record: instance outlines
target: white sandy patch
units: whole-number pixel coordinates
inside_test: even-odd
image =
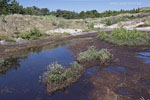
[[[107,27],[103,24],[98,24],[94,25],[94,28],[103,28]]]
[[[5,40],[1,40],[0,43],[2,45],[4,45],[6,43]]]
[[[66,33],[67,33],[71,35],[78,35],[82,34],[83,30],[82,32],[82,29],[66,29],[58,28],[60,29],[50,30],[46,32],[46,34],[59,33],[63,33],[61,34]]]
[[[18,43],[24,43],[28,41],[21,38],[18,38],[14,40]]]

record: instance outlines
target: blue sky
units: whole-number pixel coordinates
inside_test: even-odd
[[[19,3],[25,7],[30,6],[36,6],[40,8],[47,8],[51,11],[57,10],[58,9],[74,11],[80,12],[80,11],[84,10],[84,11],[96,9],[97,10],[100,12],[102,12],[106,10],[115,10],[126,9],[130,9],[142,7],[146,7],[150,6],[150,0],[17,0]]]

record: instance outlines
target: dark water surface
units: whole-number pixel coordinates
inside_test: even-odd
[[[141,52],[136,54],[138,54],[138,56],[137,57],[145,60],[144,63],[149,64],[150,64],[150,52]]]
[[[79,100],[77,99],[84,100],[82,99],[88,100],[91,98],[87,96],[87,93],[82,91],[91,88],[91,87],[90,83],[82,84],[84,83],[82,77],[81,80],[77,84],[72,86],[68,88],[63,92],[58,92],[52,95],[46,92],[45,86],[39,82],[39,76],[43,74],[46,70],[46,66],[56,61],[66,67],[70,67],[70,63],[71,63],[75,62],[74,61],[73,55],[72,57],[73,52],[67,48],[69,43],[61,43],[59,44],[51,45],[43,47],[37,48],[33,48],[26,50],[23,52],[12,55],[14,56],[6,57],[1,57],[0,66],[0,100]]]

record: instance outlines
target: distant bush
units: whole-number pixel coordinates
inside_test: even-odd
[[[148,40],[148,35],[146,33],[142,33],[142,32],[135,30],[137,29],[131,30],[129,30],[122,28],[118,29],[114,29],[111,34],[111,36],[117,39],[124,40],[140,40],[141,39]]]
[[[97,38],[101,39],[101,40],[105,39],[105,38],[107,35],[105,31],[100,32],[97,36]]]
[[[88,29],[93,30],[94,28],[94,23],[89,23],[88,25]]]
[[[100,33],[99,33],[97,37],[102,40],[102,39],[107,41],[111,43],[113,43],[119,45],[148,45],[149,43],[149,38],[147,33],[138,31],[136,29],[132,30],[128,30],[123,28],[118,28],[120,29],[115,29],[111,32],[112,33],[108,35]]]
[[[89,47],[89,49],[87,51],[81,52],[77,58],[78,61],[81,62],[87,61],[91,61],[99,59],[101,62],[101,63],[105,63],[106,62],[111,58],[111,54],[105,49],[99,50],[101,51],[96,50],[94,46],[93,46]]]
[[[38,38],[42,36],[42,35],[39,29],[35,28],[34,29],[29,31],[29,33],[24,33],[17,35],[17,38],[19,38],[19,37],[23,39],[32,40],[38,39]]]

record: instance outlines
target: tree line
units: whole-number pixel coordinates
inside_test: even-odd
[[[0,0],[0,15],[18,14],[29,15],[43,16],[44,15],[52,15],[57,17],[61,17],[67,19],[78,19],[83,18],[81,19],[90,18],[95,18],[104,17],[115,16],[119,14],[128,13],[139,13],[140,11],[140,9],[124,10],[117,11],[113,11],[109,10],[102,13],[100,13],[96,10],[86,11],[81,11],[80,13],[72,11],[63,10],[49,11],[49,9],[47,8],[39,8],[35,6],[29,7],[24,8],[23,6],[19,4],[16,0]]]

